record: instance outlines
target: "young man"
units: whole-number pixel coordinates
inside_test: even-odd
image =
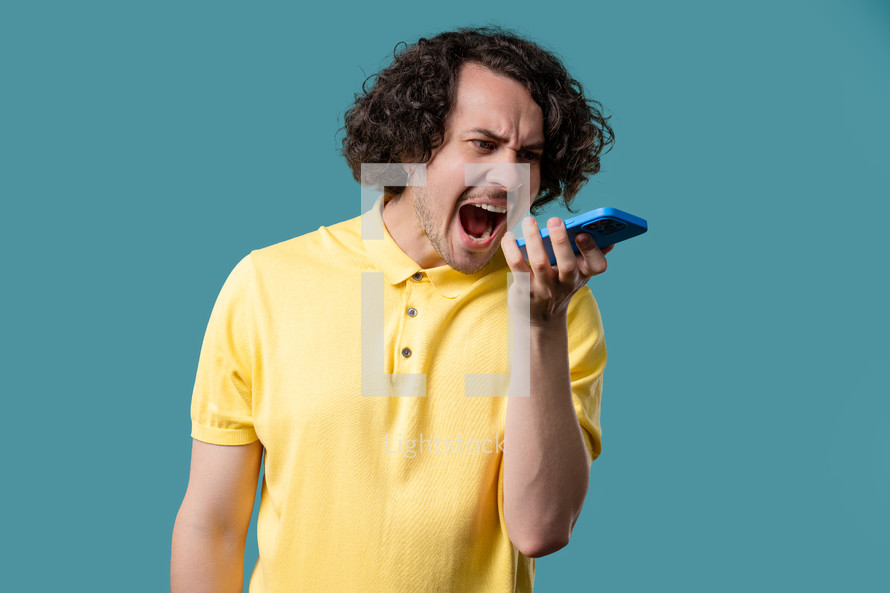
[[[600,453],[599,404],[606,353],[599,313],[586,281],[607,269],[603,254],[592,241],[578,240],[582,254],[573,254],[560,219],[547,221],[558,263],[550,266],[533,217],[522,222],[529,253],[526,263],[509,228],[508,215],[524,209],[515,196],[528,195],[533,211],[560,195],[567,204],[599,165],[599,156],[613,135],[603,116],[555,57],[531,43],[499,30],[474,28],[423,39],[398,55],[346,114],[344,154],[358,180],[366,163],[392,163],[414,173],[422,163],[422,183],[390,188],[364,216],[250,253],[231,272],[213,309],[204,340],[192,402],[192,459],[189,486],[174,529],[171,579],[174,591],[240,591],[245,542],[263,450],[265,469],[258,524],[259,558],[251,576],[250,593],[277,591],[532,591],[534,559],[566,546],[586,496],[590,464]]]

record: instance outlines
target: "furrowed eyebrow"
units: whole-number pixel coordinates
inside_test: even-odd
[[[476,127],[468,131],[471,134],[478,134],[486,137],[498,142],[503,143],[507,142],[507,138],[500,136],[489,129]],[[544,147],[544,142],[540,142],[521,147],[520,150],[542,150]]]

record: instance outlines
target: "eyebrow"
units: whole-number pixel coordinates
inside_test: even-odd
[[[485,128],[478,127],[467,131],[471,134],[478,134],[499,142],[502,143],[506,143],[508,139],[497,134],[490,130]],[[544,141],[520,147],[521,150],[543,150],[544,146]]]

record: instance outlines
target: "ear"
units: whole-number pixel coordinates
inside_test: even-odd
[[[405,173],[405,181],[404,186],[426,186],[426,164],[422,163],[402,163],[402,168]]]

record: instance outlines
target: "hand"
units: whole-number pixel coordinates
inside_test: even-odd
[[[520,251],[514,234],[508,231],[500,243],[508,265],[515,275],[509,301],[514,313],[524,317],[528,316],[531,325],[544,325],[560,321],[564,324],[569,303],[573,295],[592,277],[606,271],[607,265],[605,256],[614,246],[610,246],[601,251],[588,233],[579,233],[575,240],[581,254],[573,253],[563,221],[555,217],[549,219],[547,224],[556,261],[555,267],[550,264],[536,220],[528,216],[523,222],[523,230],[529,259],[527,264]],[[527,272],[527,276],[516,272]]]

